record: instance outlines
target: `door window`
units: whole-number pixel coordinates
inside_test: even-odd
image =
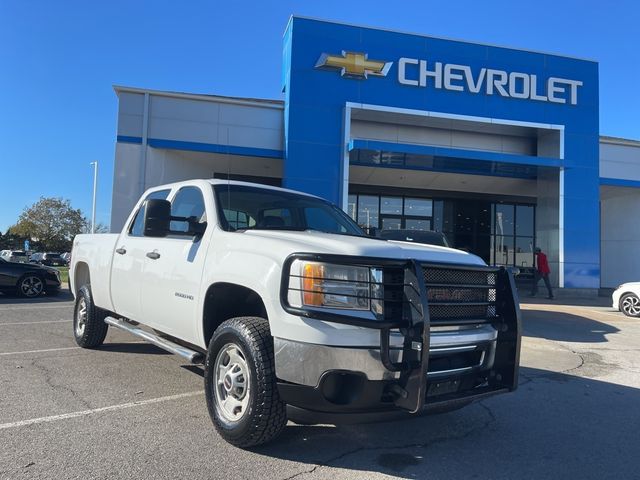
[[[200,223],[206,222],[206,216],[204,199],[200,188],[189,186],[180,189],[172,201],[171,212],[171,216],[193,218]],[[170,226],[170,230],[178,232],[187,232],[189,226],[187,221],[171,221]]]
[[[155,199],[164,200],[166,199],[170,191],[169,188],[165,190],[161,190],[150,193],[145,199],[138,210],[132,223],[129,230],[129,236],[141,237],[143,236],[144,220],[143,209],[144,211],[144,206],[147,200]]]

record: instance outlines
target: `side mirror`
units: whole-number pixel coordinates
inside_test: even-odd
[[[143,235],[150,237],[164,237],[168,235],[170,231],[171,211],[171,204],[168,200],[155,199],[151,199],[146,201],[144,209],[144,218]]]

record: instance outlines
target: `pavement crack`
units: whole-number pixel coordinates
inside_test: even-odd
[[[54,382],[53,378],[53,374],[48,365],[39,362],[44,359],[33,359],[30,364],[41,373],[46,383],[52,390],[65,391],[69,392],[72,396],[75,399],[83,406],[88,409],[92,409],[92,405],[88,403],[85,399],[83,399],[77,391],[69,385],[61,384]]]

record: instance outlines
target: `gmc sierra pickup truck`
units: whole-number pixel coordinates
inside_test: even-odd
[[[218,432],[228,443],[247,448],[275,439],[289,420],[299,423],[325,423],[368,422],[456,409],[490,395],[511,391],[517,387],[520,344],[520,313],[512,275],[507,269],[487,266],[479,257],[455,249],[368,237],[345,212],[321,198],[280,188],[216,180],[195,180],[150,188],[137,203],[120,234],[78,235],[74,241],[69,285],[75,297],[73,333],[80,347],[97,348],[103,343],[109,326],[122,329],[197,364],[204,363],[204,388],[209,413]]]

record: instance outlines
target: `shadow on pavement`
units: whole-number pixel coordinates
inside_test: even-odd
[[[99,350],[109,352],[137,354],[169,355],[173,355],[172,354],[150,343],[116,343],[108,342],[110,343],[105,343],[99,347]]]
[[[0,293],[0,305],[8,305],[10,304],[19,305],[23,304],[28,305],[33,305],[52,304],[69,302],[73,302],[73,297],[67,289],[63,289],[57,295],[50,295],[44,294],[35,298],[26,298],[5,293]]]
[[[288,426],[278,442],[253,450],[255,453],[307,464],[309,472],[317,470],[319,465],[350,470],[354,473],[343,478],[367,478],[368,471],[408,478],[612,478],[637,478],[640,465],[640,444],[638,438],[640,390],[596,380],[542,370],[523,368],[521,372],[521,386],[515,393],[494,397],[456,412],[389,423],[337,427],[329,426]],[[335,477],[330,470],[316,472],[317,478]]]
[[[528,309],[522,311],[523,325],[523,336],[543,338],[550,340],[585,343],[608,342],[606,335],[618,333],[620,330],[612,325],[594,320],[587,317],[558,311]]]
[[[533,297],[526,293],[519,292],[519,300],[521,304],[526,305],[532,304],[535,305],[544,305],[555,306],[560,305],[564,306],[605,307],[611,307],[611,296],[588,296],[584,297],[568,296],[563,296],[561,295],[551,300],[547,299],[545,295],[540,295]]]

